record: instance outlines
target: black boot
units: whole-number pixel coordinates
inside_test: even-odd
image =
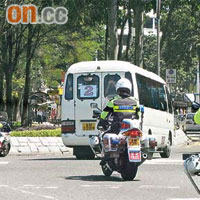
[[[106,160],[105,157],[101,159],[103,160],[100,161],[100,165],[102,166],[106,164]]]

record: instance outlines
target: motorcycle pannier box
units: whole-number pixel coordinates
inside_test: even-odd
[[[113,151],[117,151],[118,146],[120,139],[118,135],[114,134],[106,134],[103,138],[103,144],[105,152]]]

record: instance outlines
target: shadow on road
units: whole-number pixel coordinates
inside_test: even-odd
[[[25,159],[25,161],[60,161],[73,160],[78,160],[75,158],[71,157],[69,158],[43,158],[29,159]]]
[[[53,157],[55,158],[50,158],[46,157],[48,158],[38,158],[32,159],[34,158],[28,159],[24,159],[27,161],[64,161],[68,160],[81,161],[82,160],[83,161],[87,161],[85,160],[89,161],[100,160],[99,158],[91,159],[79,159],[79,160],[75,158],[77,157],[65,157],[63,158],[64,157],[60,158]]]
[[[114,176],[108,177],[101,175],[91,175],[89,176],[71,176],[64,178],[67,180],[78,180],[87,181],[98,182],[102,181],[101,182],[103,181],[108,182],[124,182],[124,180],[120,177]],[[136,179],[134,180],[132,181],[141,181]]]

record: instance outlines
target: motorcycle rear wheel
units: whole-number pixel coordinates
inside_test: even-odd
[[[138,167],[137,163],[126,161],[126,163],[124,167],[121,172],[121,177],[122,177],[124,181],[132,181],[135,177],[137,173]]]

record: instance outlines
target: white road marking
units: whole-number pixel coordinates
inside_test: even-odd
[[[51,186],[37,185],[25,185],[21,187],[18,188],[26,188],[39,189],[58,189],[58,187],[56,186]]]
[[[9,163],[6,161],[4,162],[0,162],[0,165],[7,165]]]
[[[41,197],[45,199],[59,200],[56,198],[51,196],[41,195],[37,193],[33,192],[31,192],[18,188],[13,187],[6,185],[2,185],[2,186],[14,191],[23,193],[24,194],[28,194],[32,196],[36,196]],[[32,185],[25,185],[28,186],[34,186]]]
[[[27,191],[23,190],[21,190],[22,193],[34,195],[34,193],[32,192]]]
[[[169,186],[155,185],[142,185],[138,188],[141,189],[180,189],[180,186]]]
[[[8,185],[0,185],[0,189],[2,187],[8,187]]]
[[[118,189],[122,186],[120,185],[81,185],[81,187],[104,187],[112,189]]]
[[[155,165],[161,165],[165,164],[170,165],[183,165],[184,161],[182,160],[168,159],[153,159],[151,160],[147,160],[142,164]]]
[[[58,189],[58,187],[55,187],[52,186],[48,187],[43,187],[46,189]]]
[[[51,199],[55,200],[55,198],[50,196],[41,195],[39,196],[43,197],[47,199]]]
[[[112,186],[114,187],[110,187],[110,189],[119,189],[121,187]]]
[[[35,187],[37,185],[25,185],[22,187]]]
[[[171,199],[166,199],[169,200],[200,200],[200,198],[169,198]]]

